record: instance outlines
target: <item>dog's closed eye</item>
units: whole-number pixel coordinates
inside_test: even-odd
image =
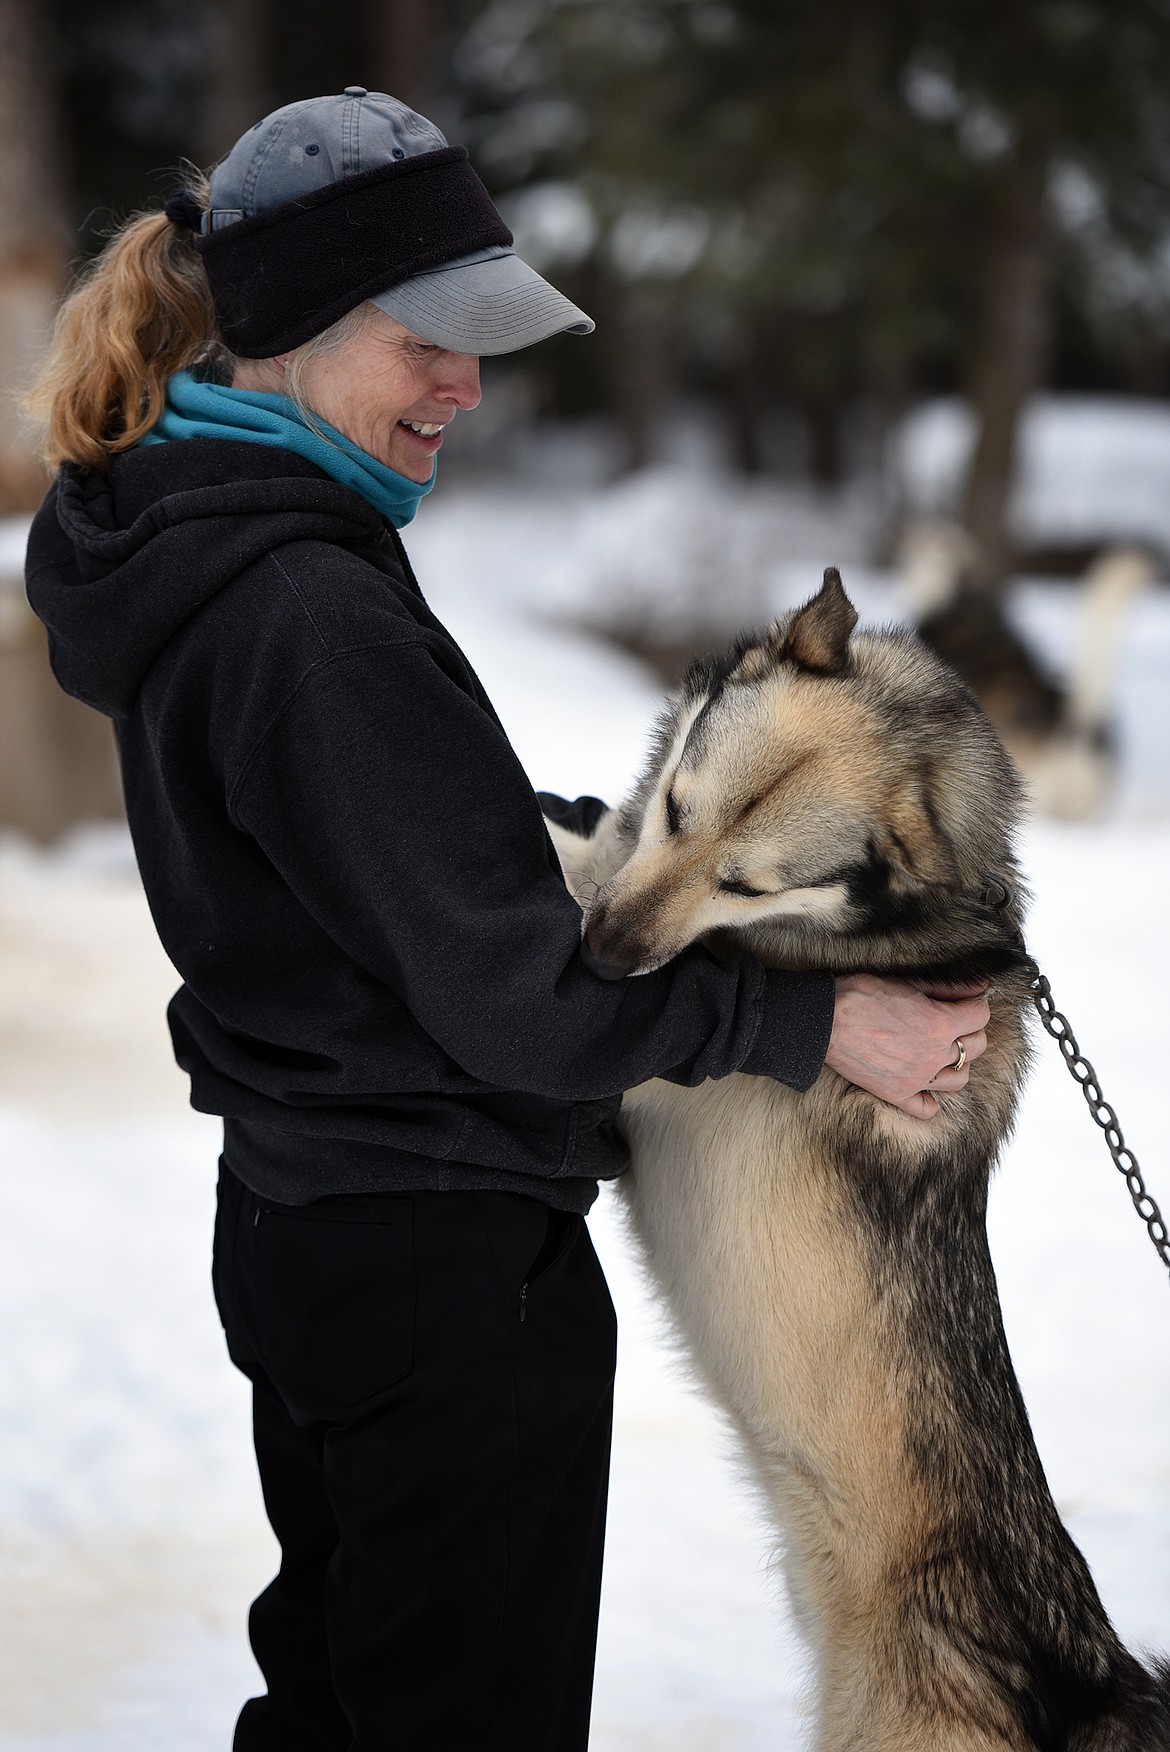
[[[719,892],[745,898],[755,898],[762,897],[768,892],[752,886],[742,881],[734,879],[724,879],[719,882]]]

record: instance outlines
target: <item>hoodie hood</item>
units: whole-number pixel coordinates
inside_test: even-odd
[[[108,475],[65,466],[32,523],[26,565],[28,601],[48,630],[52,669],[64,690],[113,718],[131,711],[146,673],[169,640],[206,602],[265,554],[293,541],[323,541],[358,548],[395,539],[377,512],[355,492],[331,480],[313,463],[287,452],[234,441],[192,440],[131,450],[113,460]]]

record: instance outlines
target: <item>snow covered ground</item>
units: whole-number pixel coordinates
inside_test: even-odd
[[[207,1279],[217,1126],[186,1108],[184,1081],[169,1060],[162,1013],[174,979],[157,945],[121,836],[93,831],[52,856],[0,841],[0,1328],[8,1340],[0,1387],[0,1752],[212,1752],[229,1744],[232,1718],[255,1679],[243,1632],[246,1606],[274,1563],[251,1462],[246,1389],[224,1357]],[[1047,1042],[993,1195],[990,1225],[1012,1347],[1057,1502],[1088,1557],[1119,1630],[1136,1645],[1170,1647],[1170,1307],[1163,1273],[1055,1048]],[[768,1564],[767,1541],[714,1415],[685,1385],[665,1346],[606,1197],[591,1222],[620,1306],[622,1347],[610,1536],[596,1699],[594,1752],[778,1752],[802,1744],[801,1652]],[[534,780],[558,790],[618,796],[638,762],[657,695],[641,669],[566,628],[625,516],[631,549],[645,553],[662,588],[697,564],[695,545],[641,498],[441,489],[410,533],[410,551],[430,597],[475,661]],[[1123,663],[1124,780],[1114,815],[1101,827],[1030,826],[1024,856],[1036,894],[1030,937],[1165,1208],[1170,1199],[1161,1105],[1170,956],[1163,916],[1170,869],[1170,601],[1151,595],[1134,610]],[[792,602],[815,585],[821,563],[861,557],[844,509],[841,546],[823,552],[825,521],[735,589],[745,615]],[[1035,584],[1023,594],[1020,614],[1059,664],[1076,637],[1071,591]],[[895,611],[889,582],[855,567],[845,575],[867,618]],[[711,551],[701,556],[712,593],[729,589]]]
[[[1144,544],[1163,554],[1170,553],[1170,507],[1164,490],[1170,461],[1170,411],[1163,400],[1067,394],[1036,396],[1028,407],[1020,437],[1020,464],[1010,511],[1015,537],[1026,546],[1074,548],[1108,541]],[[920,513],[954,515],[978,428],[970,408],[953,397],[921,403],[907,418],[895,438],[891,466],[902,485],[908,505]]]

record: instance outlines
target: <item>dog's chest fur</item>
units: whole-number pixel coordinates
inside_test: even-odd
[[[622,1187],[631,1217],[695,1364],[750,1437],[778,1445],[797,1472],[821,1474],[838,1491],[848,1473],[868,1513],[888,1499],[888,1479],[873,1479],[874,1456],[894,1451],[909,1455],[911,1310],[900,1293],[906,1252],[936,1228],[974,1245],[971,1228],[981,1231],[989,1167],[1009,1124],[1025,1049],[1017,993],[997,1001],[986,1053],[961,1099],[943,1097],[943,1112],[930,1126],[907,1118],[825,1071],[814,1088],[801,1096],[766,1078],[736,1076],[690,1089],[653,1081],[629,1093],[621,1111],[636,1166]],[[938,1271],[948,1271],[949,1247],[938,1254]]]

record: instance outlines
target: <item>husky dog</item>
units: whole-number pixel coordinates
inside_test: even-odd
[[[1083,577],[1076,652],[1066,675],[1058,682],[1009,619],[1003,600],[973,585],[980,552],[970,535],[955,523],[925,520],[910,527],[903,542],[904,600],[915,619],[919,637],[954,669],[977,696],[1022,773],[1030,802],[1039,810],[1063,819],[1080,820],[1100,814],[1116,786],[1118,765],[1113,703],[1120,641],[1136,601],[1157,577],[1152,555],[1138,548],[1113,547],[1102,550]]]
[[[1012,837],[1021,795],[1013,767],[983,713],[952,672],[906,631],[864,632],[834,570],[818,595],[722,662],[696,665],[663,721],[647,772],[627,804],[603,818],[591,840],[552,828],[568,881],[584,905],[584,943],[598,970],[616,977],[652,970],[696,940],[748,948],[774,967],[876,972],[932,983],[991,979],[989,1040],[962,1095],[942,1095],[936,1119],[921,1123],[826,1071],[805,1095],[762,1077],[734,1076],[691,1089],[654,1081],[631,1092],[622,1110],[634,1166],[623,1182],[635,1230],[701,1380],[730,1413],[782,1536],[787,1581],[817,1658],[819,1752],[1133,1752],[1170,1747],[1170,1668],[1150,1675],[1121,1645],[1048,1490],[1007,1349],[984,1225],[989,1172],[1010,1126],[1028,1059],[1029,982]]]

